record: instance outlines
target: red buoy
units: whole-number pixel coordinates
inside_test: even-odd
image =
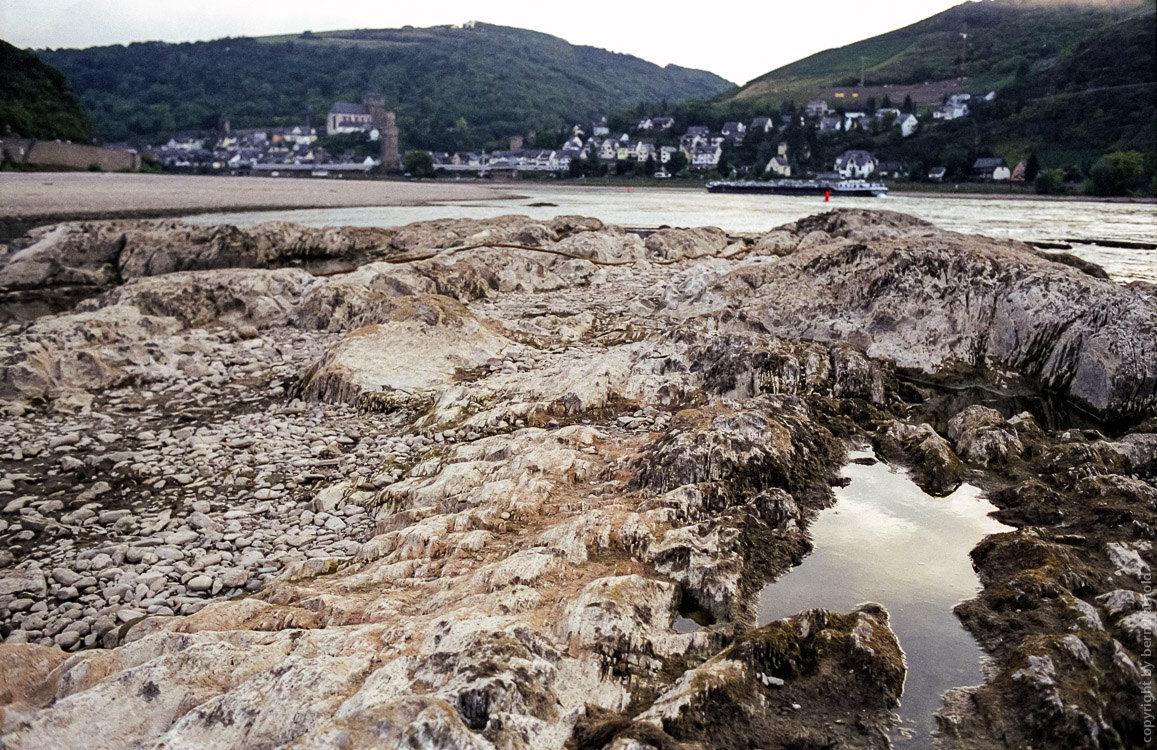
[[[825,191],[825,202],[830,202],[830,190],[826,190],[828,191]]]

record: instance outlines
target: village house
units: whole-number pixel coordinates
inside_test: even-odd
[[[831,113],[834,111],[828,105],[825,99],[813,99],[807,103],[806,109],[807,115],[813,117],[822,117]]]
[[[931,181],[939,182],[943,181],[947,171],[946,167],[938,166],[930,169],[926,177]]]
[[[671,146],[662,146],[659,150],[659,160],[661,164],[667,164],[671,159],[674,153],[679,152],[678,148]]]
[[[847,132],[854,130],[859,129],[863,123],[867,122],[868,116],[866,112],[860,111],[847,111],[844,115],[843,129]]]
[[[875,172],[881,177],[903,178],[908,176],[908,172],[902,162],[894,161],[882,161],[877,164]]]
[[[861,150],[849,150],[840,155],[835,162],[835,170],[842,178],[867,178],[875,169],[878,162],[869,152]]]
[[[1002,181],[1009,180],[1011,176],[1011,171],[1003,158],[979,158],[973,163],[971,174],[974,179],[988,181]]]
[[[173,137],[167,142],[163,148],[171,150],[190,151],[197,151],[204,149],[204,140],[192,138],[179,138]]]
[[[668,130],[672,128],[674,124],[674,118],[668,117],[657,117],[652,119],[652,123],[655,130]]]
[[[933,119],[949,121],[967,116],[969,112],[967,101],[972,97],[968,94],[955,94],[950,96],[944,105],[933,111]]]
[[[919,119],[913,114],[909,113],[900,117],[894,124],[900,128],[902,137],[906,138],[914,134],[918,128],[919,124]]]
[[[654,127],[653,120],[650,118],[644,118],[644,119],[637,121],[634,126],[635,130],[651,131]]]
[[[770,159],[766,166],[765,171],[772,173],[781,177],[791,177],[791,168],[790,163],[786,157],[781,155],[776,155]]]
[[[692,153],[689,161],[691,169],[704,170],[713,169],[717,167],[723,151],[719,145],[708,145],[704,144],[696,147]]]
[[[1026,179],[1026,172],[1027,166],[1025,160],[1020,160],[1011,173],[1010,180],[1014,182],[1024,182]]]
[[[271,139],[275,142],[279,140],[289,143],[309,145],[317,141],[318,137],[316,129],[302,126],[297,126],[290,128],[278,128],[270,131]],[[374,130],[375,136],[372,140],[376,140],[376,130]]]
[[[610,133],[606,117],[604,116],[597,122],[592,125],[592,135],[596,137],[602,137],[606,136]]]
[[[722,134],[726,139],[730,140],[736,145],[741,145],[745,137],[746,130],[746,126],[739,122],[730,121],[732,122],[725,122],[722,128]]]
[[[830,117],[826,116],[821,118],[819,125],[819,132],[824,133],[837,132],[843,129],[844,121],[841,117]]]
[[[759,117],[753,119],[748,129],[753,133],[757,132],[766,133],[772,131],[774,128],[774,124],[770,117]]]

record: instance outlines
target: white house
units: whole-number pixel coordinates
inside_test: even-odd
[[[845,113],[844,118],[843,129],[849,133],[851,130],[860,128],[862,122],[866,122],[868,117],[867,113],[862,111],[850,111]]]
[[[717,167],[722,154],[722,150],[720,146],[700,145],[695,148],[691,157],[691,168],[696,169],[712,169]]]
[[[962,102],[954,103],[951,101],[933,111],[933,119],[949,121],[967,116],[969,113],[968,105]]]
[[[843,128],[844,122],[840,117],[828,117],[826,116],[821,118],[819,125],[819,132],[822,133],[835,132],[839,131]]]
[[[659,150],[659,160],[661,164],[667,164],[671,159],[673,154],[679,150],[675,147],[671,146],[662,146]]]
[[[771,172],[782,177],[791,177],[791,169],[789,161],[783,156],[777,155],[770,159],[766,167],[766,171]]]
[[[895,121],[895,125],[901,128],[902,137],[908,137],[914,134],[918,128],[919,122],[918,118],[913,113],[909,113],[902,116]]]
[[[828,106],[826,100],[822,99],[814,99],[809,101],[806,107],[806,111],[809,116],[825,116],[833,111]]]
[[[724,123],[722,130],[722,135],[726,138],[732,140],[735,144],[740,144],[744,139],[746,131],[746,127],[743,123],[734,121]]]
[[[1005,181],[1010,179],[1012,172],[1003,158],[978,158],[974,163],[972,169],[972,175],[975,179],[998,181]]]
[[[869,152],[861,150],[849,150],[840,155],[835,161],[835,171],[845,178],[867,178],[875,169],[878,162]]]

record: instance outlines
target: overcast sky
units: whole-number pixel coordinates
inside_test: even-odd
[[[768,2],[684,2],[677,0],[627,3],[601,2],[422,0],[410,3],[387,0],[281,0],[277,2],[225,0],[0,0],[0,38],[19,47],[83,47],[154,40],[178,42],[206,40],[229,36],[250,36],[345,29],[458,24],[472,20],[536,30],[558,36],[572,43],[590,45],[637,56],[664,66],[669,63],[708,70],[739,84],[820,50],[839,46],[905,26],[957,4],[963,0],[815,0]]]

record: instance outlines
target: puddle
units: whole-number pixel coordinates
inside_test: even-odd
[[[682,634],[693,632],[701,628],[713,625],[715,620],[711,613],[697,607],[688,597],[684,597],[672,626],[675,631]]]
[[[929,497],[902,472],[882,463],[869,463],[871,451],[850,451],[852,462],[842,470],[851,483],[835,490],[837,505],[822,512],[810,528],[815,547],[802,563],[760,592],[759,625],[817,606],[843,613],[866,601],[881,603],[889,612],[891,624],[906,655],[908,671],[893,740],[898,745],[924,746],[935,725],[933,715],[941,706],[941,696],[948,688],[980,684],[983,652],[951,611],[958,602],[973,597],[981,588],[968,552],[986,535],[1012,529],[986,516],[997,508],[980,497],[980,490],[967,484],[945,498]]]

